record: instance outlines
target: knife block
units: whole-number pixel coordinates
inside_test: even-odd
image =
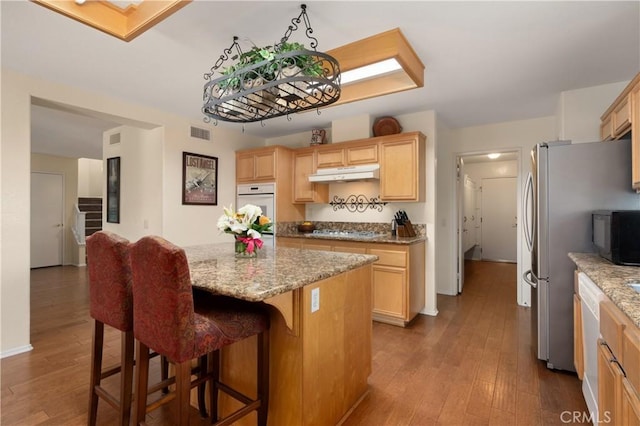
[[[412,237],[416,236],[415,230],[414,229],[410,221],[406,220],[403,225],[398,225],[396,230],[399,237]]]

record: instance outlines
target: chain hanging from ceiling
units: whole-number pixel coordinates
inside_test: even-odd
[[[281,41],[273,46],[259,47],[255,46],[247,52],[242,51],[238,42],[238,37],[234,37],[231,46],[225,49],[209,72],[204,75],[205,80],[202,111],[205,116],[205,121],[218,120],[241,123],[254,122],[327,106],[337,101],[340,96],[340,69],[337,60],[328,54],[316,51],[317,43],[306,12],[306,5],[302,4],[300,15],[292,20]],[[307,50],[303,44],[295,42],[288,42],[289,38],[303,21],[306,28],[305,34],[310,41],[310,47],[314,50]],[[238,61],[233,65],[223,68],[223,64],[229,60]],[[221,72],[221,76],[213,79],[215,72]]]

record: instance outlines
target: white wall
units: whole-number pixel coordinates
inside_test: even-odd
[[[78,161],[78,197],[102,197],[105,184],[103,178],[103,161],[94,159],[80,158]]]
[[[518,162],[514,160],[509,160],[505,161],[496,161],[472,163],[465,163],[463,171],[466,175],[467,173],[479,186],[483,178],[515,177],[517,177],[518,171]]]
[[[558,104],[558,131],[557,138],[562,140],[569,139],[575,142],[591,142],[600,140],[600,117],[627,85],[629,81],[621,82],[562,92],[559,97]]]
[[[89,110],[96,114],[107,114],[111,121],[122,116],[122,123],[134,121],[153,125],[145,128],[159,127],[164,145],[160,150],[158,163],[152,165],[153,175],[159,177],[162,189],[160,202],[162,219],[161,229],[162,235],[180,245],[185,245],[228,240],[219,234],[215,226],[217,218],[223,213],[222,206],[231,204],[235,197],[235,149],[264,145],[264,140],[241,133],[241,129],[233,130],[196,123],[175,115],[67,86],[29,77],[6,69],[2,69],[2,93],[0,110],[2,122],[0,133],[1,182],[2,236],[0,299],[0,356],[6,356],[30,349],[29,281],[30,173],[30,118],[31,96]],[[217,206],[181,206],[181,168],[183,150],[219,157],[219,193]],[[190,128],[192,124],[210,129],[213,141],[201,141],[190,137]],[[127,238],[136,237],[134,231]],[[128,158],[122,157],[123,164]]]

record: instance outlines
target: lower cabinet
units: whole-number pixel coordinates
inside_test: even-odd
[[[640,425],[640,330],[609,299],[600,303],[600,329],[602,336],[598,343],[598,398],[599,420],[605,424],[620,425]]]
[[[425,307],[425,245],[424,241],[408,245],[403,245],[379,243],[370,243],[336,240],[327,240],[277,237],[277,246],[319,250],[369,254],[378,256],[379,260],[374,263],[372,268],[373,294],[373,319],[377,321],[404,327]]]

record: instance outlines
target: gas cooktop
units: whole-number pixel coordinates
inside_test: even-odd
[[[373,232],[374,231],[365,231],[343,230],[321,229],[315,229],[312,234],[315,236],[324,237],[351,238],[354,239],[370,239],[380,237],[385,235],[385,234]]]

